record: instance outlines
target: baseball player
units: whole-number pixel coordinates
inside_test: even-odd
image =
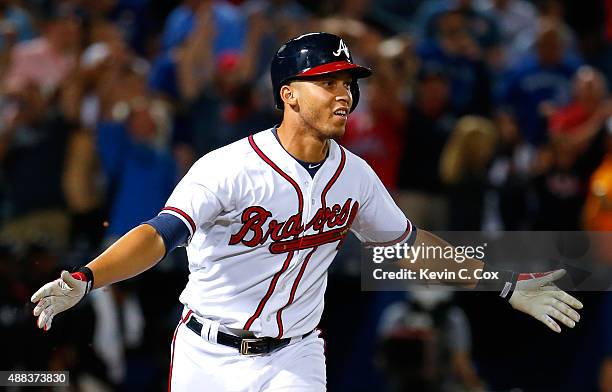
[[[283,111],[282,123],[207,154],[197,161],[177,186],[159,215],[130,231],[95,259],[74,273],[63,271],[60,278],[43,286],[32,297],[38,328],[50,329],[54,316],[78,303],[89,291],[135,276],[150,268],[178,246],[186,246],[190,272],[188,282],[179,299],[185,307],[172,339],[169,389],[177,391],[322,391],[327,386],[323,342],[315,329],[322,315],[328,268],[350,229],[362,242],[390,244],[400,243],[448,244],[424,230],[417,230],[400,210],[370,167],[362,160],[334,141],[344,133],[348,115],[357,106],[359,99],[358,79],[370,76],[371,70],[353,63],[348,47],[340,37],[326,33],[309,33],[283,44],[272,60],[271,74],[276,106]],[[561,270],[552,273],[521,275],[504,270],[494,283],[515,308],[532,315],[557,332],[561,329],[554,319],[572,328],[580,317],[574,309],[583,307],[579,301],[551,284],[565,273]],[[483,263],[474,260],[462,263],[462,268],[483,268]]]

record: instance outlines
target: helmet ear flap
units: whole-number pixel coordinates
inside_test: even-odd
[[[359,101],[360,96],[360,92],[358,84],[357,79],[355,79],[351,82],[350,89],[351,93],[353,101],[352,100],[352,105],[350,109],[350,112],[354,112],[353,111],[356,107]]]

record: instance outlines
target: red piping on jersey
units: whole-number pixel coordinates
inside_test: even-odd
[[[298,196],[298,212],[301,216],[303,209],[303,196],[300,188],[296,182],[287,174],[280,169],[271,159],[267,157],[254,141],[253,135],[249,135],[248,139],[249,143],[258,156],[293,186]],[[290,251],[280,271],[275,274],[265,295],[260,302],[255,312],[247,321],[243,329],[248,330],[254,321],[261,313],[266,303],[274,292],[278,280],[288,267],[294,253]]]
[[[269,299],[275,290],[276,284],[279,278],[287,269],[293,256],[293,252],[289,252],[289,253],[280,271],[275,274],[265,295],[260,302],[255,312],[247,321],[244,326],[243,330],[248,330],[251,326],[255,319],[259,317],[266,303]]]
[[[191,231],[192,235],[195,234],[196,229],[196,225],[192,218],[186,213],[178,208],[166,206],[167,207],[162,208],[162,211],[172,211],[178,214],[184,218],[189,224],[191,228]]]
[[[279,332],[277,338],[281,338],[284,331],[282,321],[282,312],[284,309],[292,304],[300,281],[311,257],[317,249],[316,245],[308,254],[303,262],[299,272],[292,286],[288,302],[277,312],[277,321]],[[326,194],[338,178],[344,167],[346,158],[344,150],[340,147],[341,155],[341,161],[336,171],[323,190],[321,196],[322,209],[325,210],[326,206]],[[298,248],[303,249],[302,247],[309,242],[309,236],[302,236],[298,243]],[[340,232],[340,240],[348,232],[345,230]],[[349,227],[354,217],[349,217],[347,227]],[[322,244],[336,241],[338,239],[334,237],[332,241],[322,242],[320,243]],[[318,235],[321,236],[323,228],[323,224]],[[352,210],[356,213],[357,209],[356,208]],[[274,253],[271,246],[271,252]],[[336,237],[337,235],[332,236]]]
[[[253,135],[248,136],[248,140],[251,146],[259,156],[263,160],[269,165],[292,185],[297,193],[299,206],[298,211],[300,214],[303,210],[303,197],[299,186],[289,175],[284,172],[271,160],[262,152],[256,144],[254,140]]]
[[[323,210],[325,210],[326,204],[326,200],[325,198],[327,193],[333,184],[335,183],[343,169],[345,165],[346,156],[344,151],[342,147],[339,147],[341,154],[341,160],[339,165],[336,171],[332,177],[323,190],[322,194],[321,195],[321,201]]]
[[[411,222],[407,219],[407,228],[403,234],[401,236],[394,240],[386,242],[372,242],[364,243],[364,246],[391,246],[399,243],[403,241],[411,234],[412,230],[412,226]]]
[[[187,321],[192,313],[192,310],[189,310],[185,316],[181,320],[177,326],[174,333],[172,341],[172,351],[170,365],[169,369],[168,388],[168,392],[172,391],[171,390],[171,382],[172,376],[173,362],[175,346],[176,337],[178,332],[179,327]]]
[[[279,329],[279,334],[275,337],[279,340],[282,336],[284,331],[282,321],[282,311],[287,307],[292,304],[294,299],[297,288],[307,266],[310,259],[313,254],[317,249],[315,246],[308,254],[303,262],[299,272],[292,286],[289,299],[287,303],[281,308],[277,312],[277,321]]]

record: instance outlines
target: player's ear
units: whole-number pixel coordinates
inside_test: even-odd
[[[293,107],[298,104],[297,103],[297,93],[296,89],[292,86],[288,85],[283,85],[280,89],[280,95],[282,100],[290,106]]]

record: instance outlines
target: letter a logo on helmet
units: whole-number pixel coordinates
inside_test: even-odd
[[[346,45],[342,39],[340,39],[340,42],[338,50],[334,51],[333,54],[334,56],[338,57],[343,51],[348,60],[350,61],[350,55],[348,47]]]
[[[326,32],[316,32],[301,35],[288,41],[281,46],[273,58],[270,69],[275,103],[276,108],[283,110],[284,104],[280,96],[280,87],[297,79],[305,79],[309,77],[344,71],[350,73],[353,78],[350,88],[353,100],[350,111],[354,110],[359,100],[359,88],[357,80],[371,75],[371,70],[367,68],[353,63],[349,49],[341,37]]]

